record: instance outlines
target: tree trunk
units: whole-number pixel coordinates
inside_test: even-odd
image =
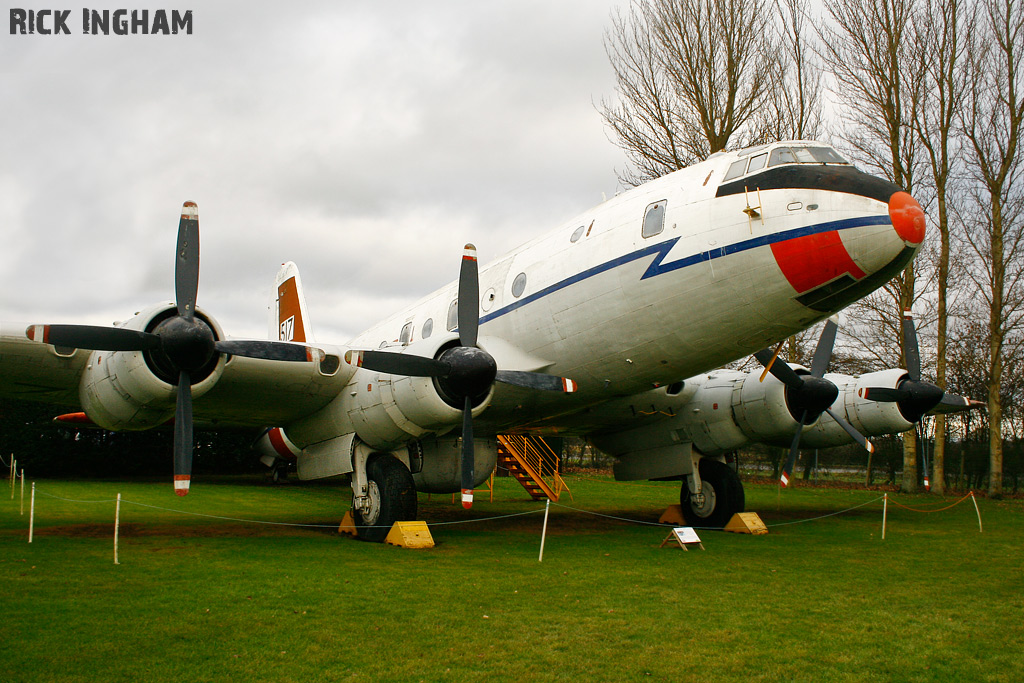
[[[902,433],[904,458],[903,461],[903,475],[900,491],[908,493],[913,493],[918,491],[917,448],[916,429],[912,429]]]

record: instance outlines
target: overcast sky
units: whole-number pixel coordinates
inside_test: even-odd
[[[109,323],[126,318],[145,305],[173,297],[173,254],[180,205],[189,198],[199,204],[202,247],[199,304],[215,316],[231,336],[266,337],[268,301],[277,267],[288,259],[299,264],[317,340],[339,343],[456,277],[463,243],[474,242],[486,262],[614,194],[625,158],[608,137],[594,103],[613,94],[613,79],[602,42],[614,0],[394,1],[380,3],[336,1],[290,3],[219,2],[184,5],[137,3],[134,8],[193,9],[193,36],[82,36],[80,8],[133,8],[131,3],[54,4],[72,10],[69,35],[9,35],[9,9],[37,4],[5,2],[0,36],[1,123],[0,198],[4,247],[0,252],[0,321]]]

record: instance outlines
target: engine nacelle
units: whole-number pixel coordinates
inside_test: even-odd
[[[409,462],[417,491],[435,493],[453,493],[461,490],[461,438],[453,437],[431,437],[409,444]],[[493,439],[474,439],[474,487],[478,486],[488,479],[496,464],[497,458],[497,440]]]
[[[903,416],[897,403],[867,400],[861,397],[861,390],[872,387],[895,388],[908,377],[907,372],[898,368],[860,375],[856,377],[837,374],[826,374],[825,378],[835,383],[839,390],[839,395],[831,409],[844,418],[862,434],[868,437],[876,435],[899,433],[912,429],[913,424]],[[849,443],[850,439],[838,424],[825,414],[818,423],[804,433],[800,445],[810,448],[834,446]]]
[[[372,447],[379,449],[392,449],[433,432],[448,430],[462,423],[462,409],[456,402],[444,395],[436,380],[430,378],[393,375],[364,369],[354,375],[348,414],[352,425],[361,440]],[[450,336],[420,341],[400,349],[387,349],[394,353],[405,353],[434,358],[458,342]],[[493,392],[492,387],[486,395],[474,400],[473,416],[479,415],[490,402]]]
[[[158,351],[93,351],[80,381],[79,394],[82,407],[91,420],[101,427],[111,430],[144,430],[163,424],[173,417],[175,410],[177,374],[167,368]],[[215,354],[201,371],[193,373],[192,398],[201,396],[214,386],[223,373],[226,357],[222,354]],[[151,332],[161,321],[177,313],[173,304],[164,304],[141,312],[120,326],[131,329]],[[209,325],[216,339],[223,339],[223,333],[219,325],[198,308],[195,314]]]
[[[769,442],[790,441],[798,423],[791,413],[786,402],[785,386],[771,375],[760,381],[761,370],[748,372],[720,371],[712,374],[701,384],[690,400],[682,409],[684,425],[688,437],[701,452],[708,455],[716,455],[734,450],[752,441]]]

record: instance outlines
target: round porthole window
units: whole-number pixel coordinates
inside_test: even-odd
[[[582,236],[585,229],[585,226],[580,226],[571,234],[570,241],[573,243],[577,242]]]
[[[423,324],[421,331],[421,338],[425,339],[430,337],[432,333],[433,326],[433,322],[432,318],[428,318]]]
[[[527,278],[525,273],[521,273],[516,276],[512,284],[511,290],[514,297],[520,297],[525,290]]]

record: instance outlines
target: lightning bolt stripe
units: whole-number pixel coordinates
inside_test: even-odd
[[[680,238],[674,238],[624,255],[583,271],[538,291],[480,318],[480,324],[493,320],[560,290],[618,267],[649,256],[655,256],[641,280],[665,274],[677,270],[745,251],[814,235],[876,225],[892,225],[888,214],[870,216],[832,221],[757,237],[695,254],[666,263],[665,259]]]

